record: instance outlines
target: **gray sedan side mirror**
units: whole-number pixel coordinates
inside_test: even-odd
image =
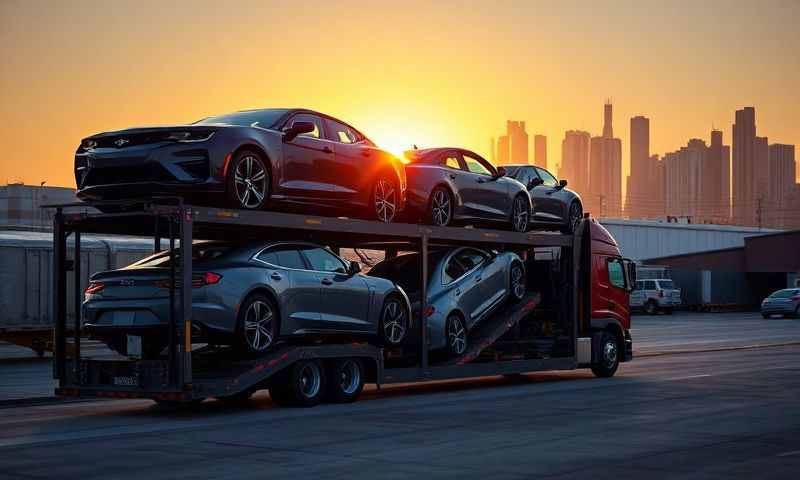
[[[349,264],[347,273],[352,276],[357,274],[361,272],[361,267],[358,261],[351,261]]]
[[[561,179],[559,183],[560,188],[565,188],[568,184],[567,180],[565,179]]]
[[[530,190],[535,187],[544,183],[542,179],[537,177],[530,180],[527,187],[529,191]]]
[[[300,121],[292,124],[292,126],[284,130],[283,142],[289,142],[295,139],[299,135],[306,133],[309,133],[314,131],[316,127],[313,122],[306,122]]]

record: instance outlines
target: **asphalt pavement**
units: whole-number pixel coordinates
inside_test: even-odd
[[[164,410],[145,400],[86,401],[0,408],[0,478],[42,478],[57,475],[68,478],[320,478],[647,478],[796,478],[800,465],[800,351],[800,320],[755,320],[739,313],[707,317],[687,315],[635,317],[634,337],[640,355],[610,379],[598,379],[586,370],[529,374],[518,378],[487,378],[368,390],[359,402],[349,405],[325,405],[311,409],[276,408],[263,391],[245,406],[233,407],[211,400],[189,411]],[[752,329],[752,334],[738,335],[740,329]]]

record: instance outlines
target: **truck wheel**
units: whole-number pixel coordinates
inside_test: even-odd
[[[270,388],[270,395],[276,404],[288,406],[312,407],[319,404],[326,389],[326,375],[321,363],[317,360],[300,360],[293,365],[285,377],[277,379],[277,383]]]
[[[446,334],[448,354],[449,353],[451,357],[457,357],[463,355],[466,351],[468,342],[467,331],[465,323],[461,316],[457,314],[452,314],[447,318],[446,325]]]
[[[604,331],[601,338],[600,347],[600,362],[592,365],[592,371],[597,377],[606,378],[612,377],[618,368],[620,355],[619,348],[619,344],[615,335],[608,331]]]
[[[354,358],[334,359],[329,366],[328,386],[326,399],[330,402],[335,403],[350,403],[355,401],[359,396],[363,389],[364,383],[364,368],[361,360]]]
[[[654,315],[658,312],[658,308],[655,302],[651,300],[650,300],[645,303],[644,308],[645,313],[649,315]]]

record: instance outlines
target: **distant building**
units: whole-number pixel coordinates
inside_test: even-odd
[[[768,147],[769,156],[768,169],[769,174],[766,201],[764,206],[765,222],[766,226],[781,228],[800,228],[800,186],[796,182],[796,170],[795,145],[773,144]]]
[[[547,152],[547,139],[545,135],[538,134],[534,136],[534,162],[536,165],[548,169]]]
[[[622,168],[621,139],[613,137],[612,119],[612,107],[610,103],[606,103],[604,107],[604,119],[603,136],[591,138],[590,151],[589,185],[588,196],[584,196],[585,210],[606,217],[622,217]]]
[[[626,215],[631,218],[647,218],[651,216],[649,210],[650,203],[653,199],[652,194],[655,181],[655,165],[651,165],[649,149],[650,131],[650,124],[649,119],[643,116],[637,116],[630,119],[630,171],[628,179],[625,207]]]
[[[75,195],[75,189],[62,187],[36,186],[18,183],[0,186],[0,225],[7,226],[46,228],[52,227],[52,211],[40,208],[43,204],[72,203],[78,201]]]
[[[583,196],[588,195],[589,187],[589,167],[590,145],[590,136],[589,132],[574,130],[565,131],[565,136],[562,142],[562,153],[561,164],[557,176],[561,179],[567,179],[571,188]]]
[[[756,135],[755,112],[754,107],[746,107],[735,112],[735,122],[732,127],[733,138],[732,161],[732,220],[736,225],[756,225],[757,191],[758,167],[756,157]]]
[[[704,185],[703,204],[709,206],[711,219],[716,223],[724,224],[730,222],[730,147],[723,144],[723,132],[719,130],[711,130],[711,141],[708,151],[707,161],[704,165],[704,177],[706,181]]]
[[[702,199],[706,173],[704,169],[708,155],[708,148],[702,139],[690,139],[686,147],[682,147],[679,151],[666,154],[664,158],[665,178],[665,215],[676,217],[686,217],[694,223],[710,223],[709,211],[703,203]]]
[[[497,142],[497,150],[496,157],[498,165],[513,163],[511,164],[529,163],[529,141],[527,132],[525,130],[525,121],[514,121],[508,120],[506,127],[506,135],[500,136]]]

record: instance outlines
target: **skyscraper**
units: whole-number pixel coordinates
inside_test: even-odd
[[[506,135],[500,136],[497,141],[497,146],[496,159],[498,165],[513,163],[511,164],[529,163],[529,145],[528,135],[525,129],[525,121],[514,121],[508,120],[506,127]]]
[[[796,193],[800,188],[796,181],[795,145],[773,144],[769,146],[769,170],[768,193],[766,209],[768,213],[766,224],[771,227],[786,228],[796,228],[800,222],[800,207],[794,199]]]
[[[711,142],[708,148],[708,155],[703,167],[705,183],[703,187],[702,203],[714,223],[728,223],[730,216],[730,147],[723,144],[723,132],[719,130],[711,130]]]
[[[647,206],[652,197],[652,191],[654,187],[654,167],[651,163],[649,148],[649,119],[643,116],[637,116],[630,119],[630,169],[625,207],[627,215],[633,218],[643,218],[648,217]]]
[[[545,135],[538,134],[534,136],[534,162],[536,165],[544,168],[548,168],[547,157],[547,139]]]
[[[705,182],[704,173],[704,166],[707,160],[708,148],[702,139],[690,139],[686,147],[682,147],[679,151],[666,154],[664,159],[665,175],[665,213],[669,216],[691,217],[693,222],[700,223],[707,220],[702,200]]]
[[[735,112],[735,122],[732,128],[733,139],[732,162],[732,219],[735,224],[744,225],[755,225],[756,202],[756,160],[755,153],[756,135],[755,112],[754,107],[746,107]]]
[[[571,188],[581,195],[588,195],[589,183],[589,164],[590,134],[584,131],[570,130],[565,132],[565,136],[562,142],[562,154],[561,163],[558,174],[559,179],[568,179]]]
[[[612,107],[610,103],[606,103],[604,109],[604,116],[603,137],[592,137],[590,147],[590,164],[589,173],[590,185],[588,198],[584,196],[585,210],[600,216],[613,217],[620,217],[622,213],[622,170],[621,139],[613,137],[612,118]]]

